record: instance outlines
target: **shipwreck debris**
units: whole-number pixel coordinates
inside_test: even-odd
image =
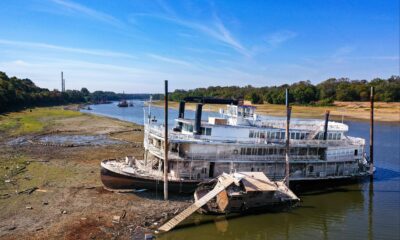
[[[240,173],[226,174],[224,173],[217,178],[211,181],[203,183],[199,186],[195,193],[195,202],[189,207],[161,226],[158,230],[166,232],[172,229],[196,211],[200,210],[204,213],[220,213],[225,214],[233,212],[238,213],[243,213],[252,210],[263,210],[269,208],[275,208],[281,205],[295,205],[300,199],[281,181],[274,182],[269,180],[262,172],[238,172]]]

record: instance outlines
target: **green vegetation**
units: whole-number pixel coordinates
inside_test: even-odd
[[[59,107],[53,107],[49,108],[37,108],[30,110],[26,110],[21,112],[11,113],[6,116],[0,116],[0,132],[6,132],[10,135],[16,136],[21,134],[25,134],[39,132],[43,130],[47,125],[47,124],[51,124],[52,120],[60,119],[64,118],[77,116],[82,115],[82,113],[68,110],[64,110]]]
[[[298,104],[325,105],[329,105],[336,101],[369,101],[370,87],[375,86],[375,100],[386,102],[400,102],[400,76],[393,76],[387,79],[383,79],[377,78],[370,81],[364,80],[351,80],[347,78],[339,78],[341,79],[332,78],[313,86],[310,81],[302,81],[289,85],[285,84],[280,86],[262,87],[257,88],[250,85],[244,87],[232,86],[222,87],[218,86],[205,88],[199,88],[192,90],[176,90],[170,94],[170,100],[175,101],[179,101],[186,97],[197,96],[209,97],[243,99],[248,100],[255,104],[266,102],[272,104],[285,104],[285,89],[289,87],[289,94],[290,102],[294,102]]]
[[[8,77],[5,73],[0,71],[0,112],[13,111],[26,108],[38,106],[52,106],[73,103],[85,103],[89,102],[98,103],[110,101],[117,101],[123,99],[149,99],[150,94],[124,94],[107,91],[96,91],[91,94],[87,88],[82,88],[80,91],[76,90],[66,90],[65,92],[61,92],[55,89],[51,91],[47,89],[38,87],[29,79],[19,79],[15,77]],[[154,94],[152,98],[156,100],[162,98],[162,94]]]
[[[64,104],[71,103],[80,103],[88,101],[88,96],[85,96],[84,92],[79,91],[75,90],[69,90],[65,92],[60,92],[57,90],[50,91],[46,89],[38,87],[29,79],[19,79],[15,77],[9,78],[4,72],[0,72],[0,112],[11,111],[23,108],[38,106],[48,106]]]
[[[133,94],[117,93],[109,91],[96,91],[90,94],[90,100],[95,103],[101,103],[107,101],[117,101],[125,99],[136,99],[147,100],[151,97],[149,96],[152,95],[152,96],[154,100],[158,100],[163,99],[163,94]]]

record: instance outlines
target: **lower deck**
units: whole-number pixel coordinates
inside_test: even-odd
[[[172,160],[168,160],[168,173],[171,178],[179,179],[198,180],[202,180],[217,177],[223,173],[244,172],[263,172],[266,176],[272,180],[282,180],[285,176],[285,161],[217,161],[195,160],[186,160],[182,161]],[[290,161],[290,179],[299,180],[329,178],[337,178],[354,176],[366,171],[366,168],[362,162],[356,161],[349,161],[331,162],[320,160],[314,161]],[[163,167],[163,160],[157,158],[143,160],[142,167],[150,171],[162,173]]]

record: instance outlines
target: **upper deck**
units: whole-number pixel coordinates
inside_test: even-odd
[[[196,120],[192,119],[180,118],[175,119],[177,127],[170,131],[168,139],[172,142],[190,142],[200,144],[218,143],[231,144],[285,144],[286,135],[285,131],[286,123],[286,119],[282,118],[262,116],[255,114],[255,107],[243,105],[242,106],[228,105],[227,111],[220,111],[221,117],[209,117],[208,121],[204,121],[197,122],[200,126],[199,131],[195,131],[196,126]],[[309,119],[294,119],[290,121],[289,139],[292,145],[319,145],[334,146],[357,145],[364,145],[366,140],[359,138],[346,137],[345,134],[348,130],[348,126],[342,123],[329,121],[327,127],[326,140],[323,140],[325,122],[321,120]],[[160,139],[164,139],[164,126],[153,123],[151,121],[145,125],[146,127],[146,132]]]

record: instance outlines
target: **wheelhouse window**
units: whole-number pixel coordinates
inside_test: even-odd
[[[209,128],[201,127],[200,131],[201,129],[201,135],[211,136],[211,132],[212,128]]]
[[[183,125],[183,130],[189,132],[193,132],[193,125],[185,123]]]

